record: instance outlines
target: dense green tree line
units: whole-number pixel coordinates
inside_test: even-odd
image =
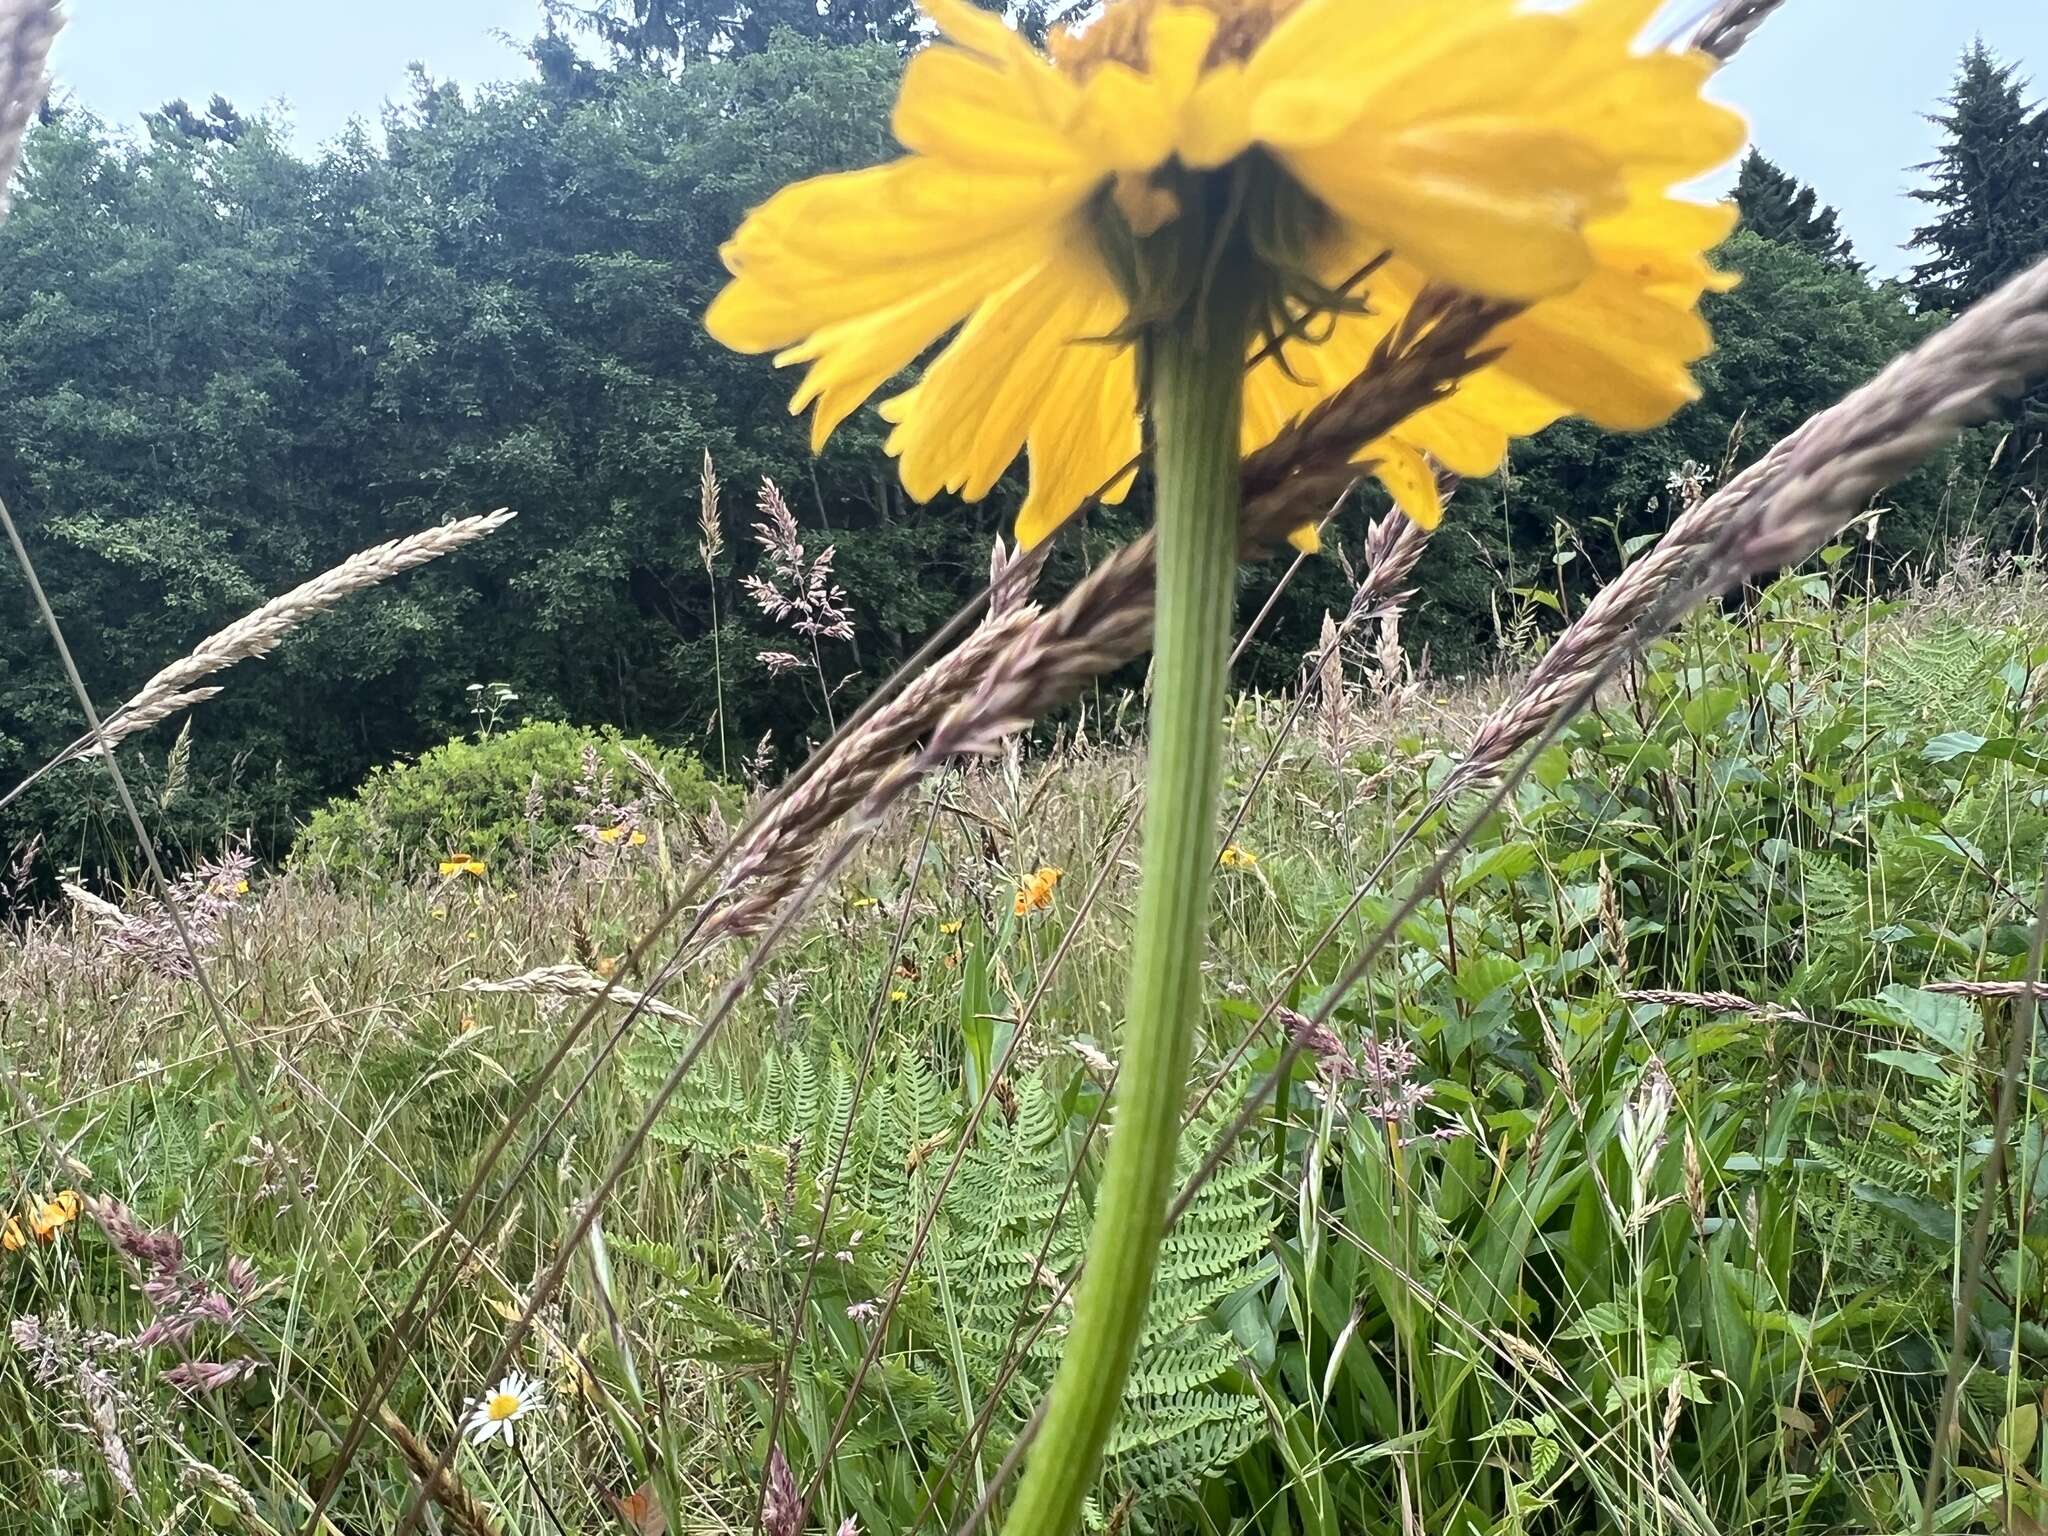
[[[236,675],[195,721],[192,784],[168,821],[194,842],[243,826],[278,841],[312,801],[468,726],[469,683],[506,680],[535,714],[615,724],[717,755],[714,596],[733,754],[772,731],[786,761],[827,726],[816,678],[770,672],[756,652],[788,646],[739,590],[758,555],[746,527],[761,476],[782,484],[813,552],[830,543],[854,613],[855,638],[823,647],[840,712],[974,590],[1020,487],[977,506],[908,504],[895,483],[872,412],[851,423],[815,463],[786,407],[790,378],[711,345],[698,322],[722,275],[716,248],[746,208],[791,178],[888,154],[887,110],[909,35],[904,13],[880,3],[819,10],[800,36],[771,10],[736,10],[715,23],[660,0],[555,7],[614,55],[595,66],[556,34],[535,43],[536,81],[469,92],[420,78],[410,105],[308,160],[218,98],[204,113],[174,102],[129,136],[74,108],[33,134],[15,214],[0,230],[0,488],[24,529],[88,684],[110,702],[225,621],[370,542],[506,503],[520,520],[473,550],[365,596]],[[1410,636],[1453,672],[1485,662],[1502,580],[1565,606],[1670,515],[1683,465],[1739,461],[1867,375],[1929,324],[1900,287],[1872,285],[1815,199],[1770,183],[1786,215],[1735,237],[1723,257],[1746,281],[1711,305],[1720,348],[1702,371],[1707,397],[1658,432],[1621,440],[1569,425],[1521,447],[1504,475],[1464,489],[1426,570]],[[77,712],[41,630],[21,599],[0,608],[0,787],[11,784],[77,732]],[[1984,511],[1959,460],[1899,489],[1882,530],[1887,557],[1927,550]],[[46,831],[59,857],[96,857],[97,778],[74,769],[0,819],[0,846]],[[1338,564],[1312,566],[1249,663],[1250,683],[1283,684],[1345,587]],[[1145,516],[1142,499],[1065,539],[1047,579],[1057,588]],[[699,554],[697,476],[707,449],[723,477],[725,546],[708,581]],[[133,755],[145,781],[163,760],[168,728]]]

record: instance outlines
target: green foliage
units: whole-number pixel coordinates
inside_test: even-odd
[[[1082,1121],[1057,1082],[1035,1073],[1021,1081],[1007,1107],[985,1115],[943,1196],[937,1184],[964,1130],[969,1101],[919,1055],[900,1049],[872,1069],[857,1105],[852,1064],[840,1053],[772,1052],[747,1088],[717,1067],[678,1095],[655,1134],[730,1171],[713,1184],[741,1226],[759,1225],[761,1240],[747,1257],[748,1286],[706,1303],[701,1271],[665,1300],[699,1330],[693,1348],[709,1360],[769,1355],[769,1342],[748,1319],[788,1307],[800,1287],[826,1189],[834,1201],[797,1370],[791,1428],[819,1458],[873,1318],[865,1315],[909,1257],[918,1225],[930,1207],[932,1230],[889,1327],[886,1362],[864,1386],[826,1479],[835,1507],[856,1509],[865,1529],[907,1528],[920,1509],[891,1503],[890,1489],[918,1488],[962,1448],[979,1412],[990,1414],[989,1428],[943,1486],[941,1510],[965,1498],[999,1461],[1050,1381],[1061,1351],[1069,1302],[1060,1294],[1086,1247],[1096,1160],[1075,1163]],[[1206,1186],[1163,1249],[1157,1287],[1096,1503],[1098,1512],[1120,1504],[1142,1530],[1234,1460],[1259,1433],[1263,1417],[1238,1368],[1240,1346],[1214,1322],[1221,1305],[1257,1282],[1275,1218],[1257,1158],[1236,1156]],[[661,1078],[679,1042],[652,1035],[629,1054],[629,1078],[645,1090]],[[1213,1114],[1191,1128],[1183,1145],[1182,1176],[1190,1175],[1222,1127]],[[682,1278],[681,1255],[637,1254]],[[907,1436],[916,1447],[913,1473],[900,1464]],[[697,1263],[714,1272],[726,1256],[705,1252]],[[831,1177],[842,1137],[846,1158]]]
[[[651,797],[665,810],[690,815],[706,811],[713,798],[701,764],[691,753],[624,736],[614,727],[592,732],[557,722],[534,721],[474,739],[455,738],[409,762],[375,769],[354,793],[315,811],[293,847],[295,865],[345,879],[395,880],[433,873],[438,862],[465,852],[503,874],[542,866],[559,849],[588,841],[576,828],[587,824],[603,830],[642,818],[641,803]],[[651,790],[645,780],[650,767],[660,780]],[[606,806],[627,809],[628,815],[606,814]]]
[[[1960,1532],[2042,1509],[2037,1406],[2048,1383],[2048,1141],[2036,1059],[1998,1182],[1986,1185],[2011,1007],[1931,991],[1930,983],[2022,976],[2048,827],[2048,644],[2039,579],[1962,578],[1886,605],[1855,600],[1860,544],[1670,634],[1550,751],[1356,986],[1328,991],[1469,806],[1389,849],[1466,736],[1398,726],[1346,756],[1284,721],[1291,701],[1243,697],[1231,714],[1230,782],[1267,774],[1236,837],[1259,861],[1220,871],[1196,1079],[1217,1084],[1181,1146],[1182,1183],[1280,1055],[1253,1020],[1326,925],[1336,934],[1285,1001],[1304,1012],[1333,1001],[1332,1031],[1361,1072],[1402,1042],[1429,1097],[1395,1114],[1335,1056],[1297,1063],[1175,1229],[1093,1520],[1183,1536],[1634,1536],[1835,1536],[1912,1530],[1946,1372],[1961,1370],[1954,1465],[1935,1528]],[[1064,1343],[1062,1289],[1090,1240],[1116,1022],[1133,876],[1108,849],[1129,814],[1130,756],[1073,746],[959,777],[916,874],[920,817],[895,822],[793,931],[766,979],[686,1076],[516,1360],[552,1392],[521,1446],[534,1468],[464,1449],[460,1475],[506,1530],[548,1529],[537,1486],[570,1528],[602,1529],[613,1496],[650,1483],[706,1528],[742,1529],[754,1510],[783,1353],[798,1341],[779,1445],[814,1494],[812,1529],[910,1530],[956,1528],[1020,1433]],[[599,970],[673,898],[668,871],[650,859],[564,861],[556,878],[512,886],[259,879],[208,961],[226,1025],[191,983],[110,963],[80,926],[37,924],[0,938],[0,1040],[24,1105],[8,1199],[68,1186],[117,1197],[179,1230],[204,1274],[245,1255],[270,1287],[234,1342],[278,1363],[194,1410],[164,1378],[170,1350],[108,1352],[140,1500],[124,1515],[71,1376],[38,1381],[19,1345],[0,1338],[0,1478],[44,1524],[65,1495],[45,1469],[81,1471],[73,1527],[178,1526],[193,1456],[237,1476],[279,1530],[295,1523],[436,1236],[522,1097],[539,1092],[463,1227],[477,1241],[394,1391],[394,1411],[428,1441],[450,1428],[590,1193],[734,972],[724,948],[625,977],[688,1017],[640,1018],[613,1057],[614,1006],[543,1082],[580,999],[465,988],[577,957]],[[123,1339],[150,1321],[150,1300],[90,1225],[0,1260],[0,1308]],[[372,1452],[341,1480],[339,1528],[385,1529],[410,1490],[403,1464]],[[1051,862],[1069,872],[1048,909],[1012,916],[1015,874]],[[1003,1044],[1022,1035],[984,1121],[965,1143],[967,1115]],[[1951,1310],[1969,1276],[1981,1280],[1957,1360]],[[861,1354],[881,1349],[826,1459]]]
[[[309,808],[464,726],[467,682],[502,676],[547,717],[599,723],[710,753],[720,734],[739,750],[773,731],[786,763],[827,727],[818,691],[773,683],[757,652],[787,647],[738,590],[757,553],[741,526],[761,476],[775,477],[818,544],[833,543],[857,630],[848,705],[975,591],[1019,493],[1019,475],[979,506],[908,504],[886,468],[878,419],[857,413],[815,463],[787,410],[788,377],[710,344],[699,320],[724,274],[716,251],[743,213],[787,181],[888,156],[887,112],[910,33],[897,5],[705,7],[575,0],[562,20],[595,22],[623,57],[601,69],[555,34],[532,47],[540,79],[468,92],[423,77],[385,123],[301,160],[261,118],[170,105],[132,142],[78,109],[32,133],[16,209],[0,232],[0,491],[22,524],[96,698],[116,698],[242,611],[373,542],[504,503],[522,514],[505,532],[312,624],[196,715],[188,792],[164,813],[166,840],[198,848],[247,833],[276,850]],[[1703,398],[1660,431],[1621,439],[1569,424],[1517,448],[1509,474],[1466,487],[1453,517],[1474,539],[1438,539],[1419,579],[1433,599],[1407,630],[1449,672],[1488,664],[1494,577],[1575,597],[1615,568],[1622,543],[1669,522],[1674,472],[1749,458],[1920,334],[1900,295],[1795,247],[1742,234],[1722,255],[1747,281],[1707,304],[1720,348],[1701,370]],[[0,785],[10,784],[79,732],[73,704],[31,614],[0,613]],[[2017,515],[1949,494],[1954,458],[1892,491],[1876,568],[1977,530],[1999,544],[2030,536]],[[56,775],[9,812],[0,842],[42,832],[79,864],[118,863],[128,835],[117,809],[77,770]],[[1311,563],[1238,672],[1248,687],[1287,686],[1324,610],[1349,596],[1339,566]],[[1145,490],[1061,541],[1045,580],[1053,591],[1149,514]],[[726,549],[707,578],[697,553],[695,478],[707,448],[726,484]],[[161,737],[129,750],[138,779],[156,776]]]

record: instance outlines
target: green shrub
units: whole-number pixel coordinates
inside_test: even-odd
[[[393,880],[433,873],[441,861],[463,853],[506,875],[543,866],[558,849],[587,839],[577,828],[694,815],[710,807],[715,793],[695,755],[606,727],[599,732],[558,722],[532,722],[477,739],[453,739],[412,761],[378,768],[351,796],[336,799],[314,813],[293,843],[292,865],[347,879]],[[658,790],[629,758],[629,752],[660,777]],[[595,752],[596,774],[590,773],[586,755]]]

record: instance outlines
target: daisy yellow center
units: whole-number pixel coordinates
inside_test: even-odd
[[[1143,74],[1149,62],[1148,42],[1152,16],[1166,0],[1111,0],[1100,16],[1081,29],[1056,28],[1047,36],[1047,50],[1061,70],[1083,82],[1104,63],[1117,62]],[[1204,62],[1205,70],[1249,58],[1277,25],[1302,0],[1194,0],[1218,16],[1219,25]]]
[[[515,1417],[521,1405],[521,1399],[515,1394],[503,1392],[491,1394],[486,1406],[487,1418],[493,1422],[501,1422]]]

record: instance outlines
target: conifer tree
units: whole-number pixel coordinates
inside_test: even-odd
[[[1733,198],[1740,209],[1744,226],[1763,238],[1798,247],[1831,265],[1861,271],[1848,238],[1840,229],[1837,209],[1820,202],[1815,188],[1788,173],[1753,147],[1741,164]]]
[[[2026,100],[2027,83],[2012,64],[2004,63],[1979,39],[1964,56],[1952,95],[1943,100],[1948,110],[1930,117],[1946,134],[1937,158],[1915,169],[1930,173],[1930,184],[1911,195],[1937,210],[1931,222],[1914,233],[1912,245],[1927,255],[1910,273],[1914,296],[1923,309],[1958,312],[2048,253],[2048,114]]]

